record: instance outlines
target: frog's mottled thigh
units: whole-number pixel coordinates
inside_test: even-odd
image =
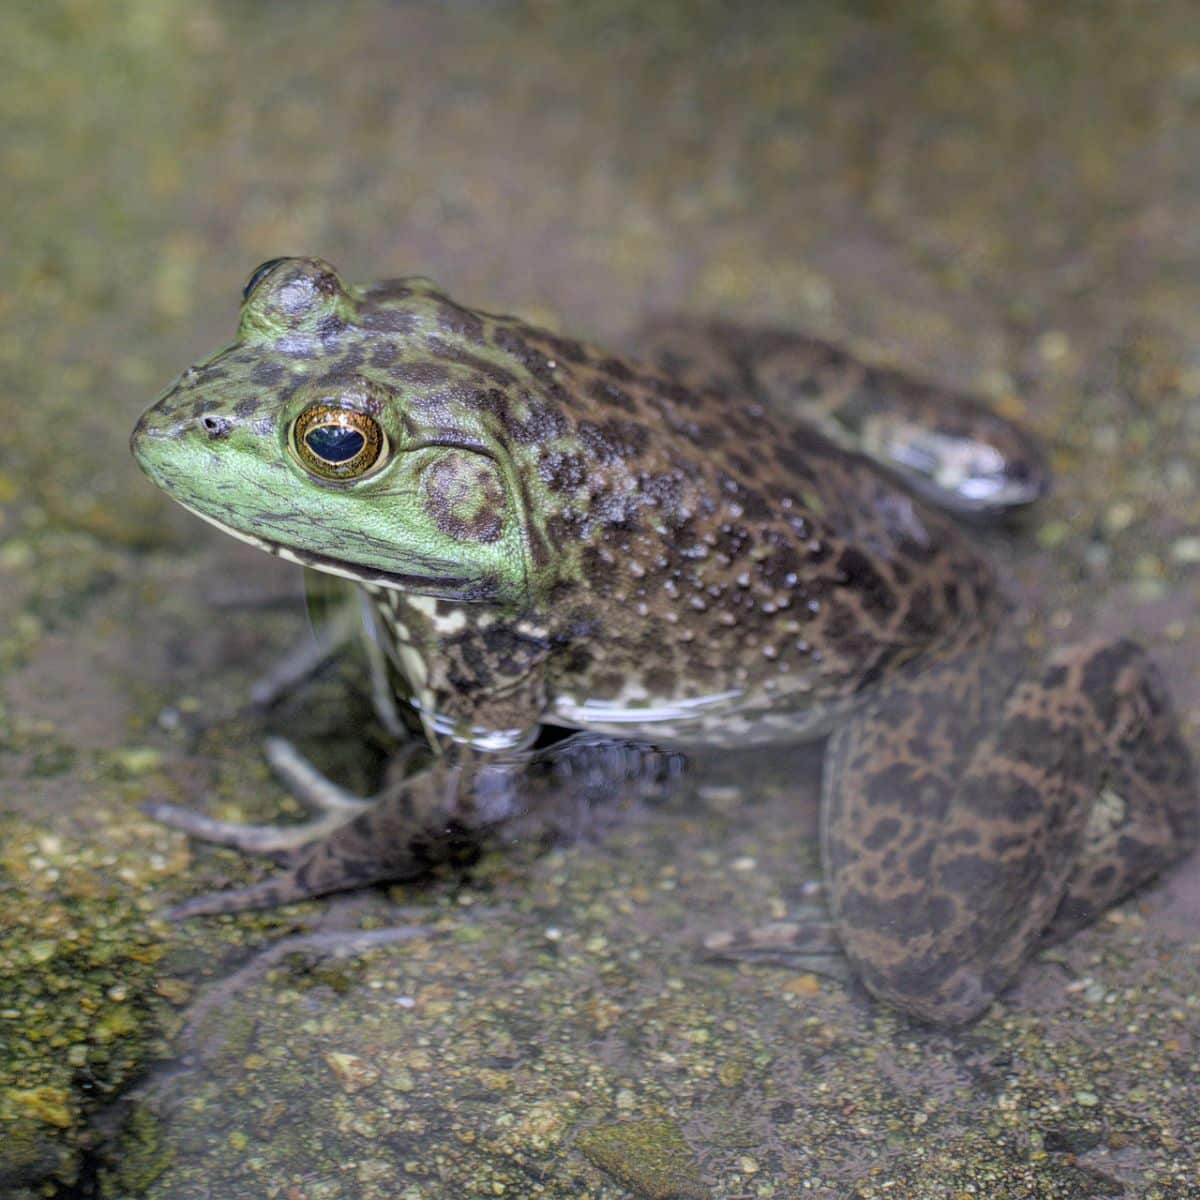
[[[1167,690],[1155,665],[1133,642],[1123,641],[1070,648],[1058,657],[1094,695],[1100,718],[1107,723],[1106,757],[1078,855],[1063,898],[1043,936],[1048,943],[1066,937],[1158,873],[1163,866],[1184,855],[1200,841],[1200,813],[1196,775],[1189,750],[1182,739]]]
[[[1196,841],[1196,799],[1190,762],[1158,675],[1140,647],[1124,642],[1065,650],[1055,655],[1039,678],[1020,678],[996,699],[995,684],[951,661],[875,702],[832,739],[826,768],[824,854],[834,920],[847,953],[870,991],[922,1019],[951,1024],[973,1019],[1011,981],[1023,959],[1047,932],[1068,932],[1183,854]]]

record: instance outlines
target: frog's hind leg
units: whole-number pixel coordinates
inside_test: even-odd
[[[1046,943],[1062,940],[1156,876],[1164,868],[1200,843],[1200,809],[1196,777],[1188,750],[1179,732],[1169,697],[1156,666],[1134,642],[1124,641],[1078,647],[1062,652],[1058,662],[1075,673],[1085,694],[1090,696],[1106,726],[1106,763],[1084,832],[1081,848],[1063,898],[1043,938]]]
[[[959,1024],[979,1016],[1047,933],[1064,934],[1146,881],[1196,841],[1196,798],[1192,769],[1162,684],[1144,652],[1128,641],[1067,650],[1054,654],[1041,676],[1023,677],[1009,667],[1000,674],[1012,682],[997,685],[991,672],[949,662],[868,708],[833,737],[826,766],[823,847],[832,908],[842,943],[869,991],[919,1018],[938,1024]]]
[[[756,396],[818,431],[837,445],[865,455],[940,507],[974,517],[997,516],[1038,499],[1049,487],[1049,474],[1037,444],[1028,434],[971,397],[917,378],[895,368],[864,362],[843,348],[814,337],[782,329],[745,327],[723,322],[698,322],[684,318],[654,322],[641,337],[641,350],[655,365],[691,385],[716,384]]]

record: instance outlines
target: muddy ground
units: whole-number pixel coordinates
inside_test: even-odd
[[[350,278],[428,273],[458,298],[618,343],[644,314],[676,309],[797,325],[986,396],[1043,438],[1059,480],[1055,494],[1015,528],[983,535],[1029,609],[1033,642],[1128,632],[1156,652],[1175,692],[1192,747],[1200,748],[1200,10],[1189,0],[1050,6],[1011,0],[844,3],[217,3],[212,0],[67,0],[0,7],[0,270],[0,1192],[3,1196],[442,1200],[449,1197],[656,1198],[1200,1196],[1200,859],[1033,964],[980,1024],[953,1034],[924,1030],[837,983],[781,970],[719,967],[696,953],[704,930],[783,914],[819,876],[813,845],[818,750],[746,769],[711,763],[697,803],[650,808],[600,839],[547,854],[491,857],[474,874],[252,916],[171,926],[156,915],[171,900],[254,875],[255,867],[160,829],[138,807],[159,796],[244,820],[298,812],[262,762],[261,737],[285,730],[336,777],[366,792],[387,750],[344,664],[270,715],[246,709],[250,683],[307,629],[294,573],[177,511],[136,472],[126,441],[137,414],[178,371],[231,336],[241,282],[258,261],[288,252],[324,255]],[[349,946],[341,932],[400,924],[402,932]]]

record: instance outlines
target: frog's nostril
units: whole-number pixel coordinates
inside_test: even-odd
[[[210,438],[218,438],[224,436],[230,429],[232,423],[226,418],[212,414],[206,414],[200,418],[200,423]]]

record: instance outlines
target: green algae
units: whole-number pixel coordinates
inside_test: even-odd
[[[586,1157],[631,1190],[635,1196],[647,1200],[709,1200],[711,1193],[703,1184],[694,1153],[676,1122],[666,1118],[650,1117],[596,1126],[581,1133],[576,1145]]]
[[[123,1124],[119,1138],[107,1154],[103,1155],[110,1163],[99,1171],[100,1196],[113,1198],[141,1196],[171,1165],[172,1153],[161,1122],[147,1107],[135,1105]]]
[[[95,1143],[88,1122],[100,1106],[110,1102],[164,1050],[171,1009],[158,992],[166,946],[158,932],[150,930],[138,887],[103,878],[112,867],[127,870],[129,883],[136,884],[139,876],[107,848],[77,844],[15,819],[0,820],[0,1179],[29,1184],[47,1171],[69,1180],[80,1152]]]

